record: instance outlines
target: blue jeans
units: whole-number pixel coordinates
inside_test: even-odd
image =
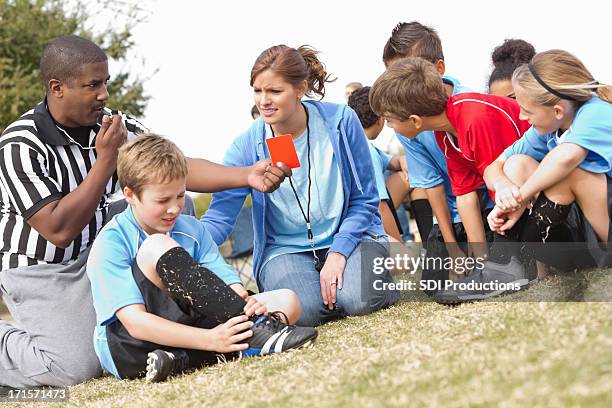
[[[302,310],[300,319],[296,324],[302,326],[315,326],[331,320],[348,316],[365,315],[389,306],[397,302],[399,298],[399,292],[388,290],[375,290],[370,280],[372,270],[362,270],[362,256],[363,242],[367,240],[368,256],[388,257],[387,242],[375,241],[369,238],[364,238],[347,260],[343,278],[343,288],[337,290],[336,304],[333,310],[329,310],[323,302],[320,286],[319,272],[315,269],[312,251],[280,255],[267,262],[258,275],[258,284],[260,291],[268,291],[285,288],[293,290],[299,297]],[[387,271],[375,277],[385,282],[392,282],[391,274]]]

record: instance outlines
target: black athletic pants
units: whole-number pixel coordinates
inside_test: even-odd
[[[156,269],[162,281],[169,291],[170,296],[146,278],[135,261],[132,270],[133,277],[143,297],[147,312],[154,314],[168,320],[190,326],[210,329],[242,313],[246,303],[238,294],[211,271],[197,264],[189,254],[180,246],[169,250],[158,261]],[[119,320],[117,319],[108,325],[106,332],[110,351],[118,372],[123,379],[136,378],[145,375],[147,354],[159,348],[171,352],[173,348],[133,338]],[[219,353],[196,350],[185,350],[189,357],[189,368],[196,368],[216,363]],[[236,353],[226,354],[224,358],[234,358]]]

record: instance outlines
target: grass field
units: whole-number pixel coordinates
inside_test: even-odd
[[[319,339],[315,347],[289,353],[226,363],[202,369],[192,374],[176,377],[166,383],[150,385],[142,381],[119,381],[109,376],[70,388],[70,406],[235,406],[341,406],[536,407],[612,407],[612,302],[588,302],[595,299],[612,301],[612,279],[609,271],[596,271],[548,278],[524,292],[505,298],[503,302],[485,302],[449,307],[429,302],[405,301],[389,309],[364,317],[349,318],[321,326]],[[559,302],[535,302],[544,296]],[[563,300],[582,300],[586,302],[568,302]]]

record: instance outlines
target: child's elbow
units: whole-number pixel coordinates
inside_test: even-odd
[[[124,327],[129,335],[131,337],[135,339],[142,340],[144,340],[144,336],[143,329],[142,325],[139,324],[134,322],[129,321],[127,322],[122,322]]]
[[[123,326],[129,335],[134,338],[140,340],[144,340],[146,325],[144,321],[140,318],[139,313],[133,310],[126,310],[127,308],[117,311],[117,317],[120,322]]]

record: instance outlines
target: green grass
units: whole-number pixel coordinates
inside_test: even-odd
[[[162,384],[147,384],[142,380],[120,381],[110,377],[94,380],[71,388],[70,405],[87,406],[202,406],[325,406],[508,407],[612,407],[612,302],[539,302],[543,295],[552,300],[609,298],[612,286],[609,270],[584,273],[552,277],[513,297],[524,301],[483,302],[450,307],[428,302],[404,301],[398,305],[369,316],[349,318],[322,326],[316,347],[273,356],[231,362],[205,368],[189,375],[180,376]]]

